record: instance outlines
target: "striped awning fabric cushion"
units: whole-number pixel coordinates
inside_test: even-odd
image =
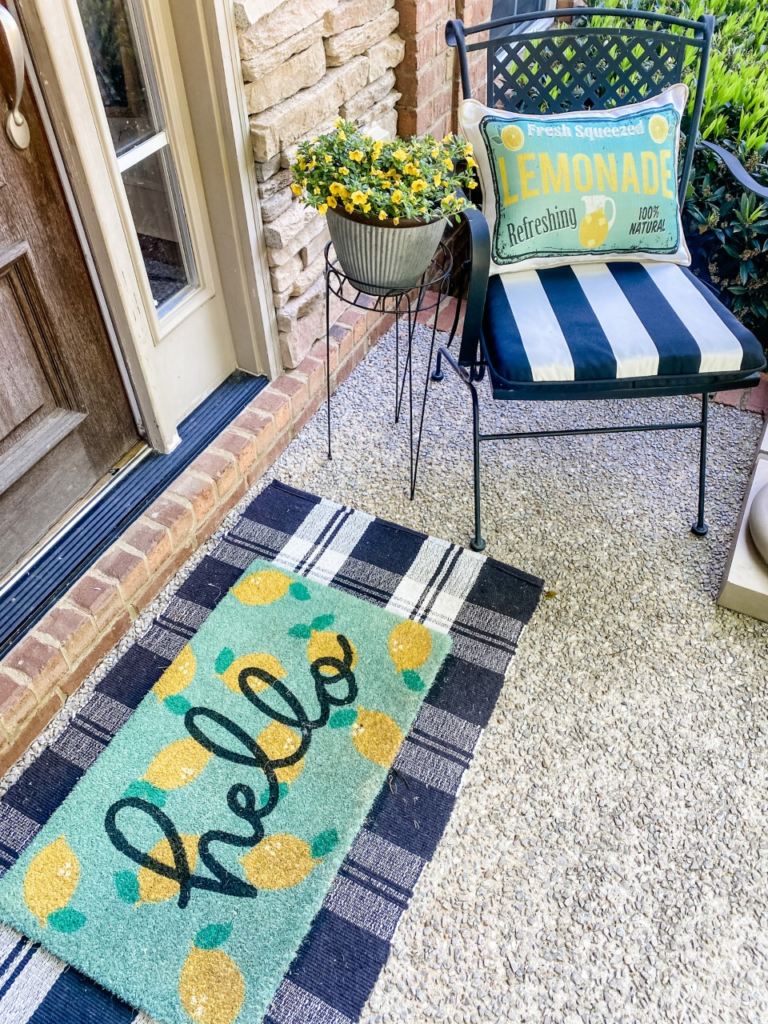
[[[688,269],[673,264],[613,262],[509,273],[490,278],[483,331],[493,376],[509,382],[586,382],[658,376],[747,372],[764,368],[765,360],[760,343]]]

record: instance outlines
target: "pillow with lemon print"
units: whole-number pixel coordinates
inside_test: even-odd
[[[681,118],[688,98],[688,88],[680,83],[649,100],[609,110],[572,112],[556,115],[526,115],[491,109],[470,98],[460,104],[459,121],[462,132],[473,145],[483,188],[483,209],[491,230],[491,274],[610,260],[691,263],[684,238],[677,192]]]

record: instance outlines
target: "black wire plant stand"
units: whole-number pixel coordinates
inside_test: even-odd
[[[438,316],[450,289],[453,267],[453,257],[447,245],[441,242],[428,268],[414,287],[406,291],[395,289],[379,294],[374,293],[370,284],[357,281],[345,274],[338,261],[332,242],[328,242],[325,248],[326,316],[326,379],[328,460],[332,459],[332,431],[330,373],[330,298],[334,295],[348,305],[385,314],[395,314],[395,372],[394,423],[399,424],[407,384],[410,452],[409,497],[414,498],[432,364],[435,352]],[[416,438],[414,431],[413,345],[416,325],[423,313],[433,313],[434,319],[430,332],[430,344]],[[459,294],[447,344],[451,343],[458,327],[462,304]],[[404,330],[405,360],[401,370],[401,334]],[[374,306],[370,304],[371,297],[375,299]]]

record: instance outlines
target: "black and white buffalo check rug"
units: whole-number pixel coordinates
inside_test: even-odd
[[[543,581],[481,555],[275,482],[256,497],[229,532],[189,575],[162,614],[106,675],[82,709],[0,800],[0,875],[8,871],[131,716],[147,693],[255,559],[271,560],[277,568],[344,592],[451,637],[451,646],[382,787],[275,996],[263,1024],[345,1024],[357,1020],[387,958],[392,937],[426,862],[432,858],[447,824],[466,768],[494,707],[520,635],[538,604]],[[147,1019],[6,926],[0,926],[0,1022],[32,1024],[124,1024]]]

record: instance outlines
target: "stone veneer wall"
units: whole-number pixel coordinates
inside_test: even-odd
[[[430,134],[441,137],[455,126],[457,83],[454,51],[446,46],[444,30],[447,19],[460,16],[469,25],[489,19],[493,0],[235,0],[234,6],[270,271],[283,363],[289,369],[297,366],[324,330],[323,249],[329,237],[324,220],[312,209],[303,207],[290,191],[290,167],[299,141],[330,129],[338,115],[394,135]],[[481,53],[471,58],[472,77],[482,95],[486,65]],[[332,321],[343,311],[340,302],[331,307]]]
[[[302,206],[290,191],[291,173],[289,169],[299,141],[331,129],[338,116],[396,135],[397,131],[395,68],[402,59],[406,45],[396,31],[401,16],[391,0],[245,0],[234,4],[264,229],[283,363],[288,368],[296,367],[324,331],[323,249],[328,239],[326,223],[313,209]],[[341,303],[332,312],[334,321],[342,310]]]

